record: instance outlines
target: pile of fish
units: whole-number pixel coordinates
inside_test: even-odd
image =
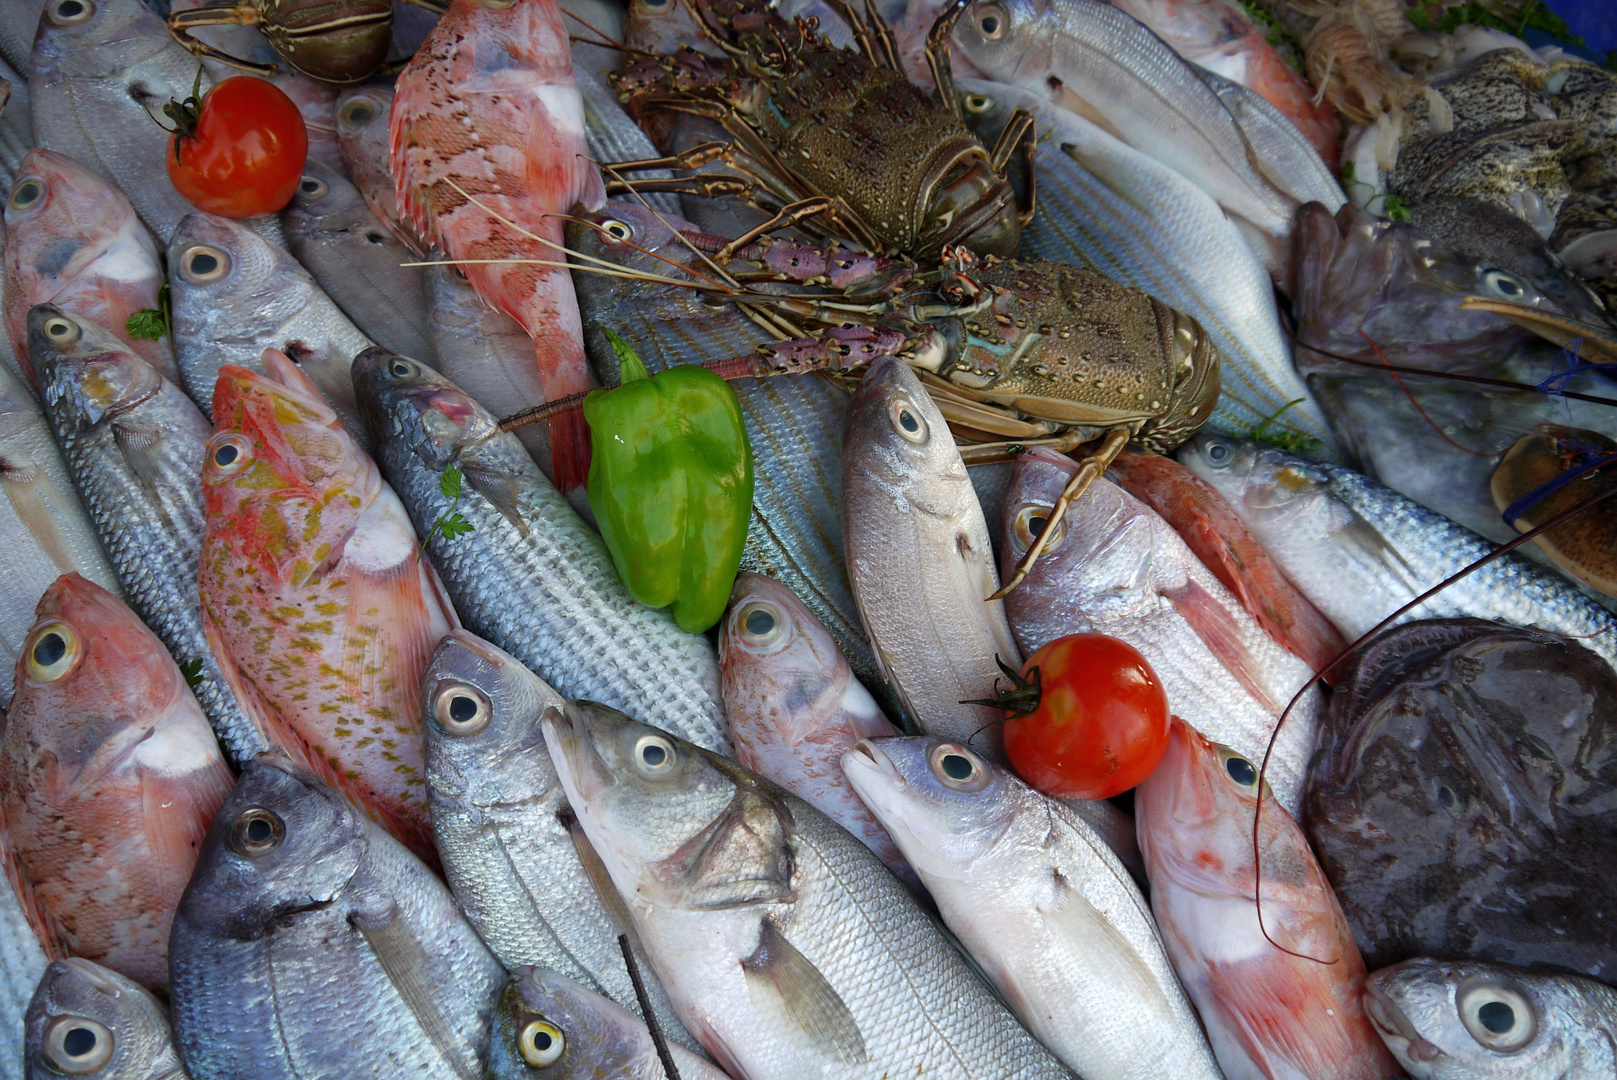
[[[1476,28],[1415,40],[1377,4],[1255,4],[1300,44],[1289,57],[1240,6],[1213,0],[630,0],[453,0],[446,11],[394,11],[387,73],[337,86],[296,67],[287,27],[320,5],[172,5],[134,0],[0,0],[0,168],[7,186],[0,287],[0,655],[15,667],[0,721],[0,1077],[161,1080],[621,1077],[650,1080],[1607,1078],[1617,1080],[1617,548],[1616,456],[1617,76],[1593,63]],[[653,373],[695,363],[730,379],[754,462],[752,514],[726,614],[702,635],[632,598],[594,521],[584,393],[618,385],[628,349]],[[996,692],[1051,641],[1094,632],[1122,640],[1149,661],[1173,711],[1164,757],[1143,784],[1112,799],[1057,799],[1013,772]],[[193,207],[168,179],[163,106],[232,76],[236,63],[267,71],[303,114],[310,150],[284,212],[232,220]]]

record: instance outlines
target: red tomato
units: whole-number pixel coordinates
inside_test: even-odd
[[[1013,716],[1004,724],[1004,746],[1013,769],[1027,783],[1046,794],[1063,798],[1104,799],[1135,787],[1155,769],[1167,750],[1170,726],[1169,706],[1163,686],[1143,656],[1129,644],[1104,634],[1082,633],[1056,639],[1035,652],[1022,668],[1024,677],[1031,680],[1033,668],[1038,668],[1040,692],[1030,711]]]
[[[175,187],[199,209],[230,218],[242,218],[281,211],[290,201],[300,180],[307,155],[307,135],[303,117],[291,99],[271,82],[248,76],[236,76],[220,82],[204,95],[198,108],[194,98],[165,110],[179,121],[180,129],[170,137],[166,168]]]

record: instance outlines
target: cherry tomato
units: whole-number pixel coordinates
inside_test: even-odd
[[[237,76],[218,83],[197,102],[194,97],[164,108],[180,127],[170,138],[166,169],[176,188],[199,209],[230,218],[242,218],[281,211],[290,201],[302,176],[307,154],[307,133],[302,115],[289,97],[271,82],[248,76]]]
[[[1062,798],[1097,799],[1113,796],[1137,786],[1158,766],[1168,747],[1170,716],[1166,692],[1145,658],[1129,644],[1104,634],[1084,633],[1058,638],[1036,651],[1023,666],[1024,682],[1006,700],[1020,710],[1003,725],[1005,749],[1013,769],[1027,783],[1046,794]],[[1034,667],[1038,669],[1036,698],[1032,693]]]

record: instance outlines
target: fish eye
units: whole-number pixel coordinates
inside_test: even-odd
[[[635,233],[631,225],[616,219],[608,219],[601,224],[601,228],[613,242],[624,242],[630,240]]]
[[[645,10],[656,13],[666,10],[669,6],[671,0],[639,0],[640,4]]]
[[[1229,444],[1216,439],[1207,440],[1205,448],[1205,456],[1210,465],[1216,468],[1222,468],[1228,465],[1233,455],[1233,450]]]
[[[401,379],[409,378],[417,373],[416,364],[407,358],[396,356],[386,364],[387,373],[394,378]]]
[[[219,476],[230,476],[241,472],[253,459],[253,446],[250,440],[238,433],[228,432],[215,438],[207,451],[208,462]]]
[[[984,37],[990,40],[998,40],[1004,36],[1008,22],[1004,8],[998,2],[982,5],[975,17],[975,24]]]
[[[907,441],[918,445],[926,443],[928,436],[928,427],[926,421],[914,404],[907,396],[901,395],[894,398],[889,408],[889,417],[895,431]]]
[[[985,787],[990,779],[989,771],[979,758],[964,747],[953,743],[941,743],[929,752],[929,764],[937,779],[951,789],[963,792],[975,792]]]
[[[20,179],[13,188],[9,200],[9,208],[20,211],[27,210],[38,204],[44,195],[47,188],[41,179],[32,176]]]
[[[541,1068],[554,1064],[565,1053],[566,1041],[564,1033],[555,1025],[543,1020],[533,1020],[523,1027],[518,1037],[518,1049],[521,1056],[528,1065]]]
[[[1029,505],[1020,509],[1017,513],[1012,526],[1015,543],[1024,551],[1029,550],[1047,527],[1053,507],[1040,505]],[[1065,538],[1066,526],[1064,519],[1058,523],[1042,551],[1047,556],[1059,550]]]
[[[34,628],[25,645],[27,678],[37,683],[45,684],[59,682],[75,669],[83,654],[82,642],[75,629],[63,621],[53,620]]]
[[[251,858],[259,858],[276,850],[284,839],[286,827],[279,815],[264,807],[255,806],[245,809],[233,822],[229,836],[229,846],[239,854]]]
[[[963,104],[967,112],[980,115],[989,111],[994,103],[992,99],[985,95],[977,93],[970,93],[965,96]]]
[[[659,779],[671,774],[677,759],[675,748],[672,742],[664,736],[655,734],[646,734],[638,737],[633,750],[633,762],[636,769],[641,775],[649,779]]]
[[[1482,1046],[1492,1051],[1509,1054],[1519,1051],[1533,1041],[1537,1032],[1536,1011],[1526,995],[1513,985],[1500,980],[1488,979],[1460,985],[1457,990],[1456,1001],[1462,1022],[1469,1034]]]
[[[105,1025],[91,1019],[75,1016],[61,1016],[52,1021],[45,1034],[43,1052],[47,1062],[54,1071],[68,1075],[79,1075],[93,1072],[103,1067],[111,1057],[114,1049],[114,1035]]]
[[[1244,756],[1226,748],[1220,748],[1218,753],[1225,772],[1236,785],[1244,789],[1253,789],[1257,787],[1259,779],[1259,770],[1255,764]]]
[[[329,187],[326,182],[315,176],[305,175],[300,180],[298,189],[300,194],[313,198],[322,198],[329,192]]]
[[[359,128],[366,125],[379,114],[380,109],[377,103],[366,97],[357,97],[344,104],[339,113],[339,120],[350,127]]]
[[[466,684],[454,683],[443,687],[435,694],[432,706],[433,717],[441,728],[449,734],[460,736],[475,734],[485,729],[491,720],[492,712],[490,702],[482,692]]]
[[[55,0],[46,7],[46,19],[55,26],[69,26],[81,24],[89,19],[96,10],[91,0]]]
[[[183,250],[179,258],[181,278],[190,283],[200,285],[212,284],[220,280],[228,274],[231,264],[229,255],[217,247],[200,243],[190,245]]]
[[[1497,296],[1506,300],[1521,300],[1528,294],[1527,286],[1518,277],[1504,270],[1491,269],[1484,272],[1482,279],[1485,287]]]
[[[735,624],[741,637],[745,643],[756,648],[764,649],[781,644],[785,639],[790,626],[788,617],[779,607],[767,601],[757,600],[745,604],[738,613]]]
[[[79,341],[82,336],[81,328],[74,320],[61,316],[51,316],[43,321],[41,328],[44,335],[53,346],[70,346]]]

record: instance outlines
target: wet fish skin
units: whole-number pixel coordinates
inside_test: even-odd
[[[464,470],[463,494],[454,507],[473,527],[472,533],[447,540],[440,532],[427,543],[429,554],[468,629],[511,653],[557,691],[629,709],[709,748],[729,754],[715,653],[707,638],[680,630],[666,610],[647,609],[629,597],[601,540],[545,477],[513,436],[495,433],[496,419],[441,374],[379,348],[362,353],[353,366],[361,403],[376,440],[380,464],[424,533],[452,506],[439,485],[448,465]]]
[[[1617,993],[1604,983],[1573,975],[1537,974],[1510,967],[1477,962],[1416,959],[1369,974],[1363,1005],[1385,1043],[1414,1080],[1482,1080],[1486,1078],[1518,1078],[1595,1077],[1617,1073]],[[1482,1026],[1476,1012],[1488,1004],[1508,1006],[1510,1026],[1500,1034]],[[1472,1034],[1461,1013],[1499,1047],[1491,1049]]]
[[[992,697],[1000,670],[995,661],[1019,668],[1022,659],[1007,623],[1003,601],[986,599],[1000,587],[986,521],[947,424],[919,381],[903,361],[889,358],[869,367],[849,408],[842,477],[843,536],[850,584],[879,665],[922,731],[962,742],[995,761],[1003,758],[1000,709],[960,703],[966,699]],[[899,426],[906,420],[919,425],[918,433]]]
[[[9,90],[0,106],[0,184],[8,193],[23,159],[34,147],[27,79],[0,59],[0,80],[8,84]]]
[[[613,893],[603,902],[581,857],[572,829],[572,817],[543,739],[539,716],[566,701],[512,656],[467,632],[458,630],[441,640],[423,681],[424,742],[429,804],[435,841],[452,892],[479,935],[508,969],[530,964],[562,974],[626,1008],[639,1008],[616,937],[625,930],[613,912],[622,905]],[[692,1048],[699,1045],[683,1030],[661,985],[653,979],[647,983],[648,996],[667,1036]],[[471,709],[476,719],[465,725],[455,724],[456,709]]]
[[[36,926],[50,955],[92,958],[153,989],[166,985],[168,937],[175,906],[195,863],[197,845],[234,782],[200,708],[164,646],[120,600],[77,575],[64,575],[40,598],[36,623],[15,670],[13,695],[0,748],[0,809],[7,837],[6,868],[27,908],[38,914]]]
[[[1070,1074],[1027,1033],[979,981],[909,894],[864,846],[806,803],[729,761],[591,703],[573,703],[543,718],[546,741],[572,808],[629,907],[640,938],[682,1018],[730,1075],[755,1080],[816,1077],[865,1080],[917,1073],[956,1080],[967,1077],[1070,1078]]]
[[[394,95],[391,84],[367,84],[343,89],[336,103],[337,142],[344,164],[353,183],[377,218],[387,224],[401,243],[418,252],[425,252],[429,246],[399,212],[389,160],[389,119]]]
[[[48,1080],[83,1071],[83,1060],[109,1054],[102,1066],[88,1071],[99,1080],[187,1080],[174,1045],[166,1007],[146,989],[116,972],[84,959],[75,957],[54,962],[44,971],[25,1018],[23,1068],[25,1080]],[[70,1056],[63,1045],[71,1037],[74,1050],[85,1037],[89,1035],[88,1048]]]
[[[0,10],[0,57],[10,67],[18,71],[26,72],[40,13],[44,5],[42,0],[6,0]]]
[[[268,747],[260,728],[235,697],[204,634],[197,581],[205,515],[200,480],[204,450],[213,428],[182,391],[101,327],[47,304],[30,313],[30,340],[46,412],[74,484],[121,581],[129,603],[191,674],[192,688],[232,762],[244,762]],[[63,346],[43,330],[46,321],[65,318],[75,326],[74,342]]]
[[[7,1076],[20,1078],[25,1075],[22,1067],[24,1051],[24,1020],[39,979],[48,965],[48,959],[9,881],[0,881],[0,1025],[0,1053],[6,1054]]]
[[[327,785],[278,756],[266,754],[248,764],[203,844],[198,866],[177,911],[171,953],[171,1009],[177,1047],[192,1080],[260,1080],[327,1075],[385,1080],[405,1073],[472,1080],[483,1075],[495,994],[505,973],[457,909],[448,890],[424,865]]]
[[[919,889],[920,880],[844,776],[840,759],[861,738],[887,738],[901,734],[855,677],[827,631],[787,587],[766,576],[744,572],[736,577],[727,615],[720,629],[719,653],[725,708],[738,762],[794,793],[855,835],[906,885]]]
[[[1148,905],[1111,849],[1068,806],[1034,792],[1008,772],[953,744],[930,738],[864,739],[842,756],[849,781],[915,867],[946,921],[1030,1031],[1085,1080],[1142,1080],[1166,1076],[1223,1080],[1165,952]],[[963,782],[941,772],[945,755],[966,762],[970,770]]]

